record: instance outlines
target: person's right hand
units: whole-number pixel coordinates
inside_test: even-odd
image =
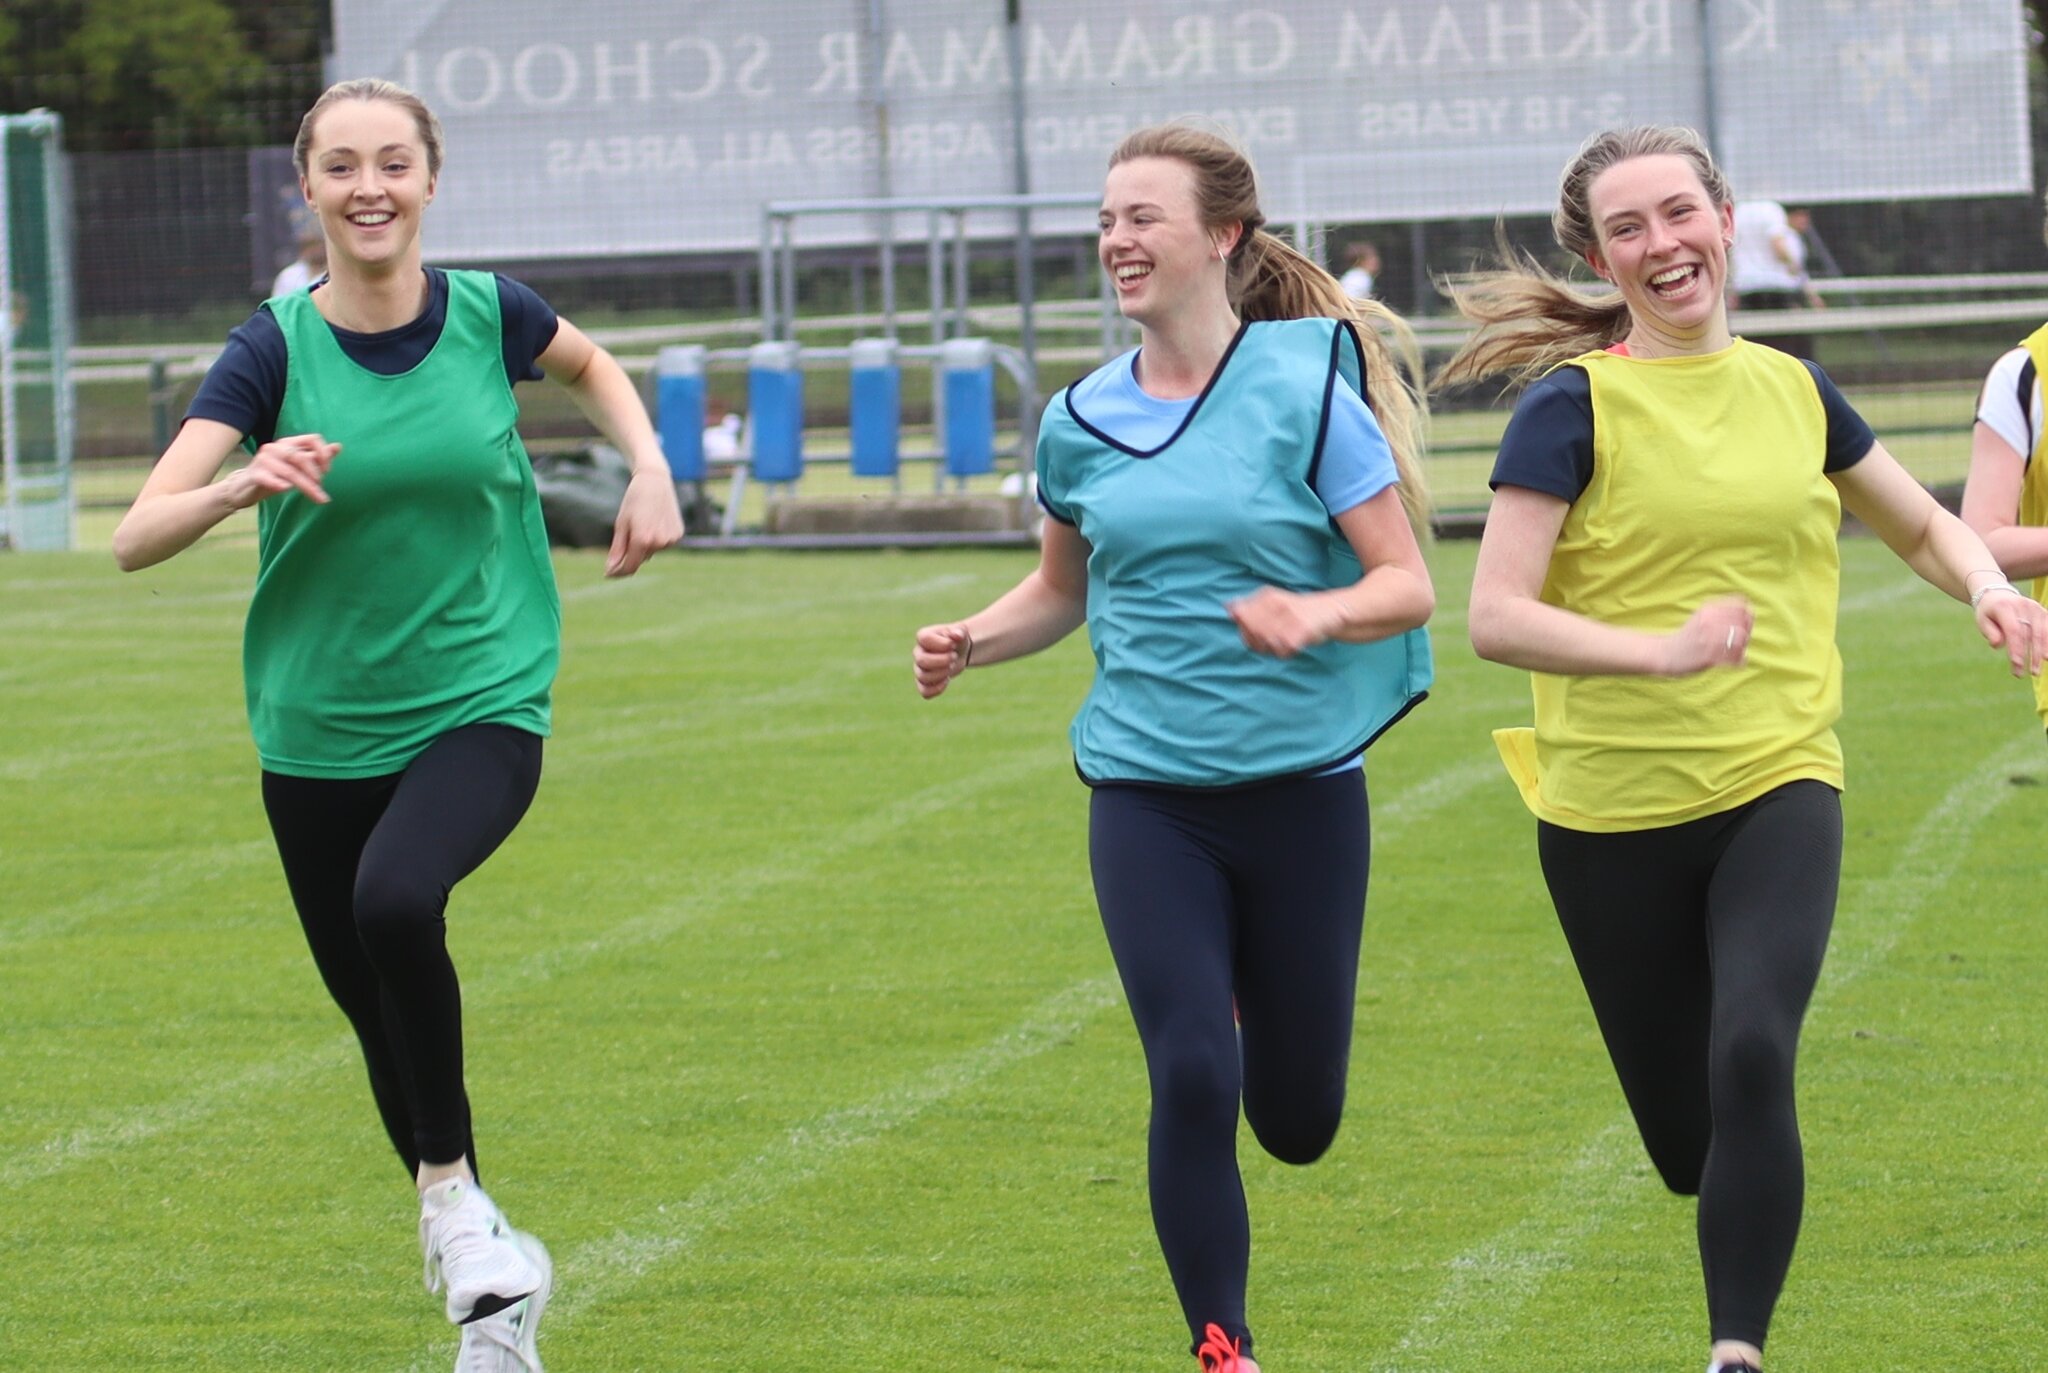
[[[917,689],[922,697],[930,699],[942,693],[953,678],[966,668],[973,643],[972,636],[963,622],[926,626],[917,631],[913,656],[913,668]]]
[[[1738,666],[1743,664],[1754,624],[1754,613],[1745,597],[1733,596],[1707,602],[1697,609],[1680,629],[1665,639],[1661,675],[1685,677],[1716,666]]]
[[[296,489],[317,503],[328,503],[330,499],[321,483],[341,445],[326,442],[318,433],[278,437],[261,446],[249,463],[222,480],[223,491],[233,509],[245,509],[284,491]]]

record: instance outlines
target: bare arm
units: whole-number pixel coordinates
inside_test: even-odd
[[[1368,500],[1336,516],[1336,523],[1361,562],[1363,577],[1348,586],[1303,594],[1267,586],[1227,607],[1249,649],[1284,658],[1331,639],[1360,644],[1389,637],[1425,624],[1435,607],[1434,586],[1396,487],[1390,485]]]
[[[1963,521],[1945,510],[1879,443],[1858,463],[1831,476],[1846,509],[1862,521],[1922,578],[1952,597],[1964,601],[1984,583],[2004,581],[2002,570],[1984,543]]]
[[[1562,498],[1525,487],[1503,486],[1496,492],[1484,530],[1471,593],[1468,631],[1476,652],[1484,659],[1534,671],[1576,675],[1685,675],[1719,665],[1736,665],[1743,660],[1754,619],[1745,600],[1735,596],[1703,604],[1674,635],[1661,635],[1617,627],[1544,602],[1540,597],[1556,541],[1570,506]]]
[[[1045,523],[1039,565],[1016,586],[978,613],[953,623],[927,626],[918,630],[913,655],[914,676],[919,693],[929,699],[943,692],[950,681],[969,665],[987,665],[1037,652],[1056,643],[1086,621],[1088,543],[1074,527],[1050,518]]]
[[[606,576],[629,576],[654,552],[673,545],[682,538],[682,524],[672,479],[639,393],[618,361],[567,320],[561,319],[554,339],[536,360],[548,377],[564,386],[581,412],[631,462],[633,474],[617,518],[606,567]]]
[[[1962,519],[1982,540],[2006,575],[2015,579],[2048,575],[2048,527],[2022,525],[2017,522],[2026,462],[1993,428],[1980,422],[1974,426],[1970,466],[1962,503]]]
[[[238,430],[218,421],[196,418],[187,420],[155,466],[112,538],[117,566],[128,572],[163,562],[188,547],[232,513],[287,490],[297,489],[318,503],[329,500],[320,483],[340,449],[315,434],[278,437],[260,448],[248,464],[215,483],[215,475],[244,438]]]
[[[1831,476],[1846,509],[1865,523],[1924,580],[1960,601],[1979,596],[1973,610],[1979,631],[1991,646],[2005,649],[2014,675],[2038,674],[2048,633],[2039,605],[2007,587],[2005,575],[1982,539],[1963,520],[1943,509],[1879,443],[1860,462]]]

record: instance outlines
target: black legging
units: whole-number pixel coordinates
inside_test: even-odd
[[[1355,771],[1215,793],[1104,785],[1091,795],[1090,852],[1097,898],[1110,945],[1144,1049],[1152,1093],[1148,1176],[1154,1222],[1173,1282],[1196,1343],[1211,1321],[1252,1350],[1244,1306],[1251,1236],[1235,1147],[1239,1102],[1260,1145],[1283,1162],[1309,1164],[1326,1151],[1338,1128],[1344,1100],[1369,858],[1368,812],[1362,773]]]
[[[1793,1096],[1798,1029],[1818,978],[1838,893],[1842,832],[1839,793],[1819,781],[1797,781],[1728,812],[1654,830],[1594,835],[1538,822],[1543,872],[1616,1071],[1653,1163],[1673,1192],[1698,1196],[1698,1236],[1707,1292],[1711,1338],[1762,1345],[1791,1260],[1801,1218],[1805,1177]]]
[[[391,1142],[408,1167],[476,1158],[464,1083],[460,988],[446,946],[443,914],[451,887],[483,863],[515,828],[534,796],[541,769],[542,739],[521,729],[485,724],[458,728],[438,739],[401,773],[362,779],[314,779],[264,772],[261,791],[292,896],[319,973],[361,1042],[376,1103]]]

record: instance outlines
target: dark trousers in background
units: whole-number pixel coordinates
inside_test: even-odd
[[[1746,309],[1778,311],[1810,309],[1804,293],[1794,290],[1752,290],[1742,292],[1739,297],[1739,307]],[[1751,340],[1810,362],[1816,359],[1816,340],[1812,333],[1762,335]]]

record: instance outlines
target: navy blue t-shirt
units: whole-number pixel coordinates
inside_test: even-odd
[[[204,377],[184,417],[219,421],[262,444],[273,438],[286,387],[288,355],[284,335],[266,304],[230,333],[223,352]],[[438,341],[446,321],[450,286],[445,271],[428,267],[429,303],[423,314],[397,329],[365,334],[330,326],[344,353],[357,364],[379,375],[399,375],[418,365]],[[501,313],[504,362],[508,379],[512,384],[541,378],[536,360],[552,342],[560,324],[555,313],[533,290],[500,274],[496,278]]]
[[[1556,368],[1528,386],[1517,403],[1502,438],[1489,485],[1495,489],[1505,485],[1534,489],[1574,503],[1590,483],[1594,468],[1594,422],[1589,378],[1583,367],[1568,364]],[[1871,429],[1818,366],[1802,359],[1814,377],[1826,417],[1827,433],[1823,471],[1830,473],[1846,470],[1860,461],[1877,442]]]

